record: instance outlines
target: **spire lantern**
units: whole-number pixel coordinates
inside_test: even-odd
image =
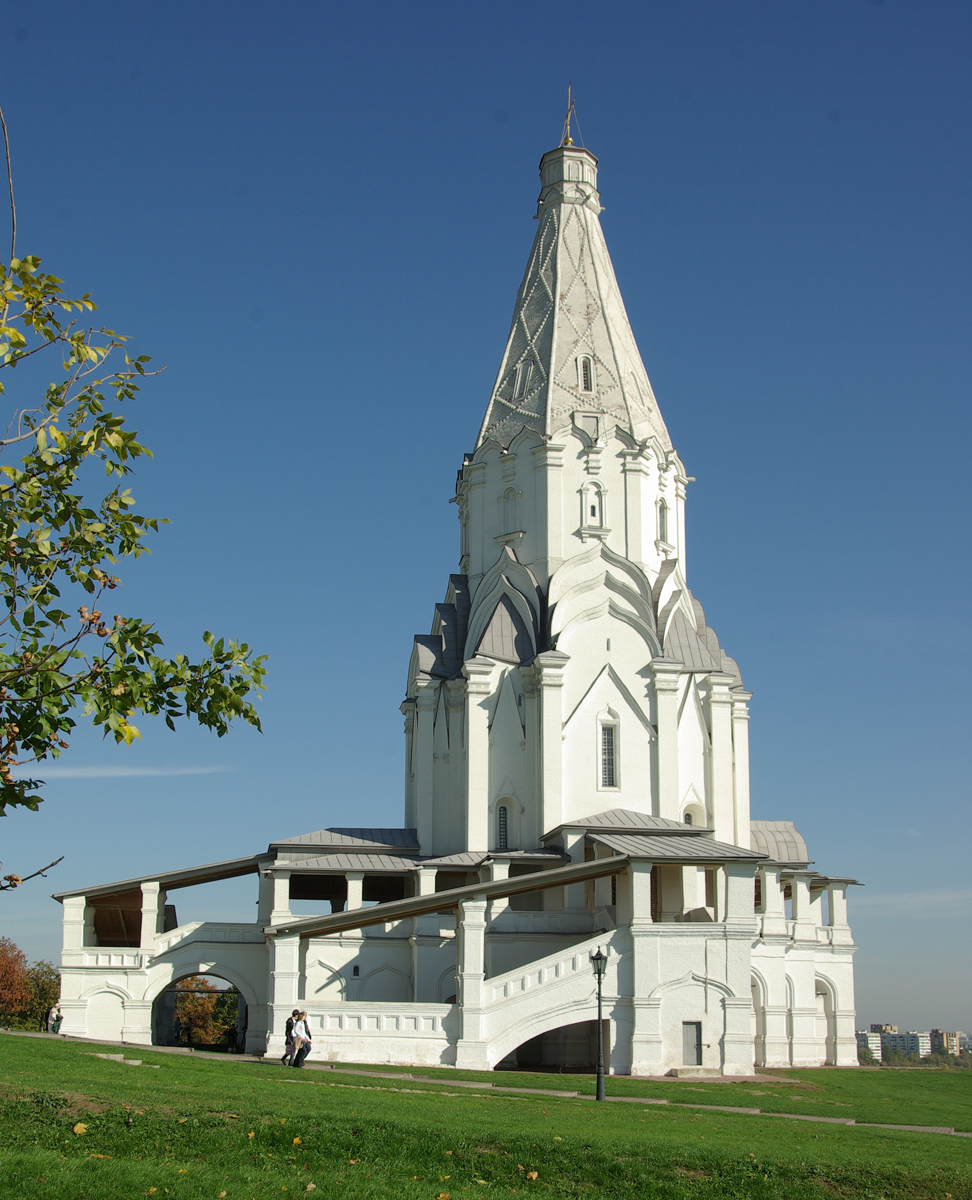
[[[588,149],[565,144],[544,154],[540,163],[540,172],[542,187],[538,202],[538,216],[554,204],[582,204],[598,215],[602,210],[597,189],[597,159]]]

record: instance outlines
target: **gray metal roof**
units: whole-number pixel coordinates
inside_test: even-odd
[[[276,865],[293,873],[312,872],[324,872],[343,873],[349,871],[365,871],[373,873],[390,872],[399,873],[412,870],[417,866],[417,860],[409,857],[363,852],[344,851]]]
[[[721,672],[721,656],[712,654],[695,630],[691,628],[683,611],[679,609],[675,613],[669,625],[665,638],[664,657],[682,663],[686,672],[695,673]]]
[[[488,855],[486,851],[480,852],[459,852],[434,858],[424,859],[416,863],[417,866],[442,868],[446,867],[467,868],[476,868],[486,862]]]
[[[131,879],[84,888],[79,888],[54,894],[53,898],[60,901],[67,897],[83,895],[91,897],[110,895],[139,888],[142,882],[158,882],[164,891],[255,873],[260,869],[260,858],[265,856],[248,856],[174,871],[150,873]]]
[[[616,808],[577,819],[565,821],[555,829],[543,835],[543,840],[547,840],[564,829],[613,830],[628,832],[650,832],[656,834],[699,836],[709,831],[699,826],[690,826],[671,819],[657,817],[625,809]]]
[[[810,862],[806,842],[791,821],[752,820],[751,825],[751,840],[754,849],[774,863],[798,865],[806,865]]]
[[[589,835],[592,840],[632,859],[648,859],[653,861],[694,862],[757,861],[764,857],[759,853],[716,841],[709,838],[676,838],[648,834],[601,832],[592,831]]]
[[[296,849],[306,847],[333,847],[342,849],[391,851],[413,850],[417,852],[420,848],[416,829],[336,827],[316,831],[272,842],[271,849]]]
[[[407,917],[448,910],[469,899],[488,900],[610,875],[623,870],[629,864],[629,858],[622,856],[562,866],[550,870],[534,872],[504,880],[479,882],[463,887],[405,899],[380,903],[364,908],[329,915],[291,919],[276,927],[267,927],[268,932],[298,934],[303,937],[320,936],[397,920]]]

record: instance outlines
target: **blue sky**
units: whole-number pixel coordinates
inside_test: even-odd
[[[175,735],[142,721],[144,740],[125,750],[80,733],[54,770],[40,813],[13,813],[0,827],[3,870],[25,871],[65,853],[53,876],[2,898],[2,929],[35,957],[57,956],[60,910],[49,891],[262,850],[271,839],[331,824],[400,824],[403,792],[401,703],[412,633],[425,631],[459,555],[453,478],[482,418],[534,228],[538,157],[558,141],[568,78],[573,80],[584,141],[599,156],[605,232],[636,335],[670,432],[689,471],[689,581],[752,691],[753,815],[795,820],[820,869],[864,880],[850,907],[857,939],[859,1020],[970,1029],[969,674],[970,7],[957,3],[872,2],[494,3],[67,4],[6,5],[3,103],[12,140],[22,251],[36,253],[75,290],[94,292],[102,318],[167,367],[130,411],[155,456],[133,483],[142,511],[171,518],[149,557],[125,570],[119,609],[156,620],[170,649],[196,650],[203,628],[247,640],[272,657],[262,736],[242,727],[220,741],[187,726]],[[251,917],[255,893],[250,880],[176,893],[180,919]]]

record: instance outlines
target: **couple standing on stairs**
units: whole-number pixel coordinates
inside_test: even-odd
[[[302,1068],[311,1047],[311,1039],[307,1024],[307,1013],[294,1009],[286,1024],[286,1048],[281,1060],[282,1064],[298,1068]]]

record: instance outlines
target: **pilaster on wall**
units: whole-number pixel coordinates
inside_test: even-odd
[[[465,714],[466,786],[466,849],[472,852],[489,851],[489,722],[488,701],[492,691],[492,677],[495,665],[491,660],[474,658],[465,662],[462,669],[467,681]],[[420,833],[424,853],[425,849],[425,835]]]
[[[655,694],[657,726],[656,760],[657,766],[657,808],[653,815],[674,820],[678,819],[680,805],[678,763],[678,690],[680,673],[683,668],[683,664],[656,657],[651,663]]]
[[[282,1056],[285,1047],[286,1021],[298,1004],[300,945],[300,935],[268,937],[270,984],[269,1027],[267,1042],[267,1053],[271,1056]]]
[[[627,450],[622,452],[624,479],[625,524],[625,555],[631,561],[642,567],[645,561],[644,550],[643,511],[645,504],[644,492],[650,471],[649,465],[642,450]]]
[[[734,844],[746,848],[751,848],[750,805],[750,776],[748,727],[750,715],[748,705],[753,693],[735,690],[732,694],[733,785],[734,795],[734,813],[735,831]]]
[[[531,665],[519,668],[522,684],[525,749],[524,776],[527,786],[527,794],[524,798],[526,811],[523,818],[523,844],[539,844],[539,840],[545,830],[542,824],[543,813],[541,799],[540,767],[541,753],[540,747],[541,727],[538,675]]]
[[[416,818],[419,839],[423,855],[435,853],[434,842],[435,819],[434,808],[434,763],[433,740],[435,709],[439,686],[438,682],[430,680],[419,684],[413,715],[412,750],[412,768]]]
[[[731,685],[736,681],[733,676],[713,673],[706,678],[705,710],[710,732],[709,781],[715,840],[736,844],[736,821],[734,797],[732,705]]]
[[[414,917],[414,930],[410,939],[413,987],[413,998],[416,1003],[429,1003],[438,1001],[437,987],[441,967],[440,958],[441,942],[439,914],[433,913]],[[420,867],[414,873],[416,884],[416,895],[422,896],[434,894],[437,870],[433,867]]]
[[[563,821],[563,699],[564,673],[570,658],[563,652],[552,650],[538,655],[534,661],[534,676],[539,684],[541,733],[540,744],[540,792],[541,830],[555,829]]]
[[[404,729],[406,742],[405,761],[405,823],[407,828],[417,828],[417,809],[415,797],[413,762],[413,743],[415,698],[407,698],[401,703],[400,710],[404,717]]]
[[[828,885],[829,907],[829,922],[832,929],[832,944],[836,946],[853,946],[853,938],[847,917],[847,881],[835,880]]]
[[[630,1073],[635,1074],[657,1074],[662,1063],[663,1045],[661,1026],[661,997],[651,995],[659,982],[659,938],[652,935],[651,898],[651,882],[652,866],[651,862],[635,861],[617,878],[617,922],[619,929],[627,925],[631,936],[631,954],[627,971],[625,991],[631,998]]]
[[[456,1068],[488,1071],[491,1067],[488,1058],[484,1022],[485,934],[486,900],[479,898],[464,901],[460,906],[457,933],[457,963],[460,1034],[456,1049]]]
[[[466,501],[469,558],[468,573],[471,581],[478,580],[485,570],[483,559],[484,507],[484,488],[486,477],[486,462],[476,462],[466,464],[463,473],[466,490]]]
[[[537,544],[536,557],[532,567],[541,586],[545,588],[551,577],[564,560],[563,473],[565,446],[548,443],[534,448],[533,453],[536,482]]]

